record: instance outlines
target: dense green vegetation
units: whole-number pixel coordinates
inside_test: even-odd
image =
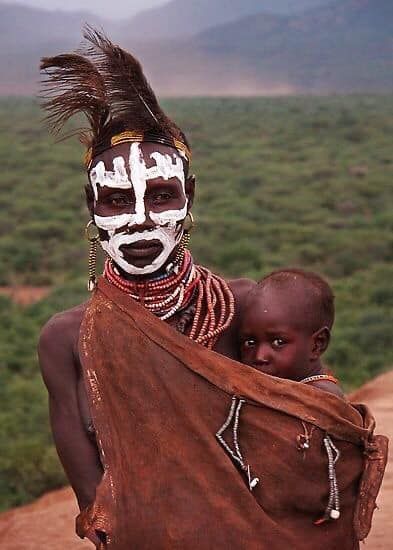
[[[257,278],[279,266],[299,266],[322,272],[332,283],[337,299],[337,320],[327,360],[347,388],[355,387],[392,364],[391,328],[393,317],[393,232],[391,135],[393,130],[393,96],[375,97],[358,97],[226,100],[210,99],[171,101],[166,107],[190,136],[194,152],[193,169],[198,177],[198,192],[194,211],[198,225],[192,239],[192,249],[197,260],[228,276],[242,275]],[[82,237],[83,227],[88,219],[83,200],[84,175],[81,164],[82,151],[76,140],[55,144],[40,123],[41,113],[31,101],[11,100],[0,101],[0,160],[2,168],[0,180],[0,285],[50,285],[54,292],[46,299],[25,308],[12,304],[7,298],[0,298],[0,440],[0,506],[4,508],[21,503],[65,482],[51,442],[47,418],[46,393],[38,373],[35,350],[39,329],[52,313],[66,308],[86,298],[85,281],[87,246]]]

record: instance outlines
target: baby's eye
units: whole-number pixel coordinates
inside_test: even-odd
[[[273,340],[272,341],[272,347],[277,348],[282,348],[286,343],[286,341],[282,338],[281,338],[278,337]]]
[[[256,340],[252,338],[248,338],[243,341],[243,347],[250,348],[250,347],[254,347],[256,344]]]

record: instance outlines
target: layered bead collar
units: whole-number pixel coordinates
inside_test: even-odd
[[[186,333],[190,338],[207,347],[212,348],[220,336],[229,326],[234,316],[235,307],[233,294],[228,285],[223,279],[215,275],[205,268],[194,264],[191,254],[187,249],[177,273],[173,271],[169,273],[145,281],[124,279],[111,260],[105,261],[104,276],[108,281],[140,303],[152,313],[165,322],[182,311],[188,310],[192,311],[188,331],[182,322],[178,323],[185,329],[179,331]]]

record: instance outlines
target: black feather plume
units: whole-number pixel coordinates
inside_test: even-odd
[[[44,76],[41,96],[44,108],[47,112],[46,119],[52,132],[58,134],[64,125],[73,115],[84,113],[89,123],[89,128],[80,128],[69,133],[66,137],[77,134],[82,142],[92,149],[93,156],[110,145],[113,136],[126,130],[133,130],[156,136],[161,136],[171,141],[175,139],[187,144],[184,134],[163,112],[153,91],[145,77],[140,62],[129,53],[112,43],[104,34],[86,25],[83,33],[84,41],[77,53],[64,54],[42,59],[40,67]]]
[[[111,42],[105,34],[94,29],[90,26],[86,26],[83,33],[86,43],[85,53],[91,58],[104,78],[110,104],[112,120],[122,120],[127,127],[179,138],[181,132],[176,126],[165,114],[160,107],[156,97],[143,72],[141,65],[135,57]]]
[[[43,101],[43,106],[47,113],[46,120],[52,132],[58,134],[66,122],[77,113],[84,113],[88,120],[90,127],[76,130],[69,135],[79,134],[81,140],[88,145],[97,140],[107,124],[110,110],[107,98],[104,80],[95,66],[88,59],[76,54],[64,54],[52,57],[46,57],[41,60],[40,68],[44,75],[41,97]]]

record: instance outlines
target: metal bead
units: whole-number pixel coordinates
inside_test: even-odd
[[[227,418],[222,426],[216,434],[216,437],[220,443],[234,461],[239,464],[240,467],[247,477],[249,490],[252,491],[257,486],[260,481],[258,477],[252,477],[250,466],[244,462],[244,459],[240,449],[239,438],[238,432],[239,427],[240,412],[245,400],[240,398],[237,404],[237,397],[233,396],[229,413]],[[235,448],[233,451],[223,438],[222,435],[232,422],[234,419],[233,428],[233,443]]]

